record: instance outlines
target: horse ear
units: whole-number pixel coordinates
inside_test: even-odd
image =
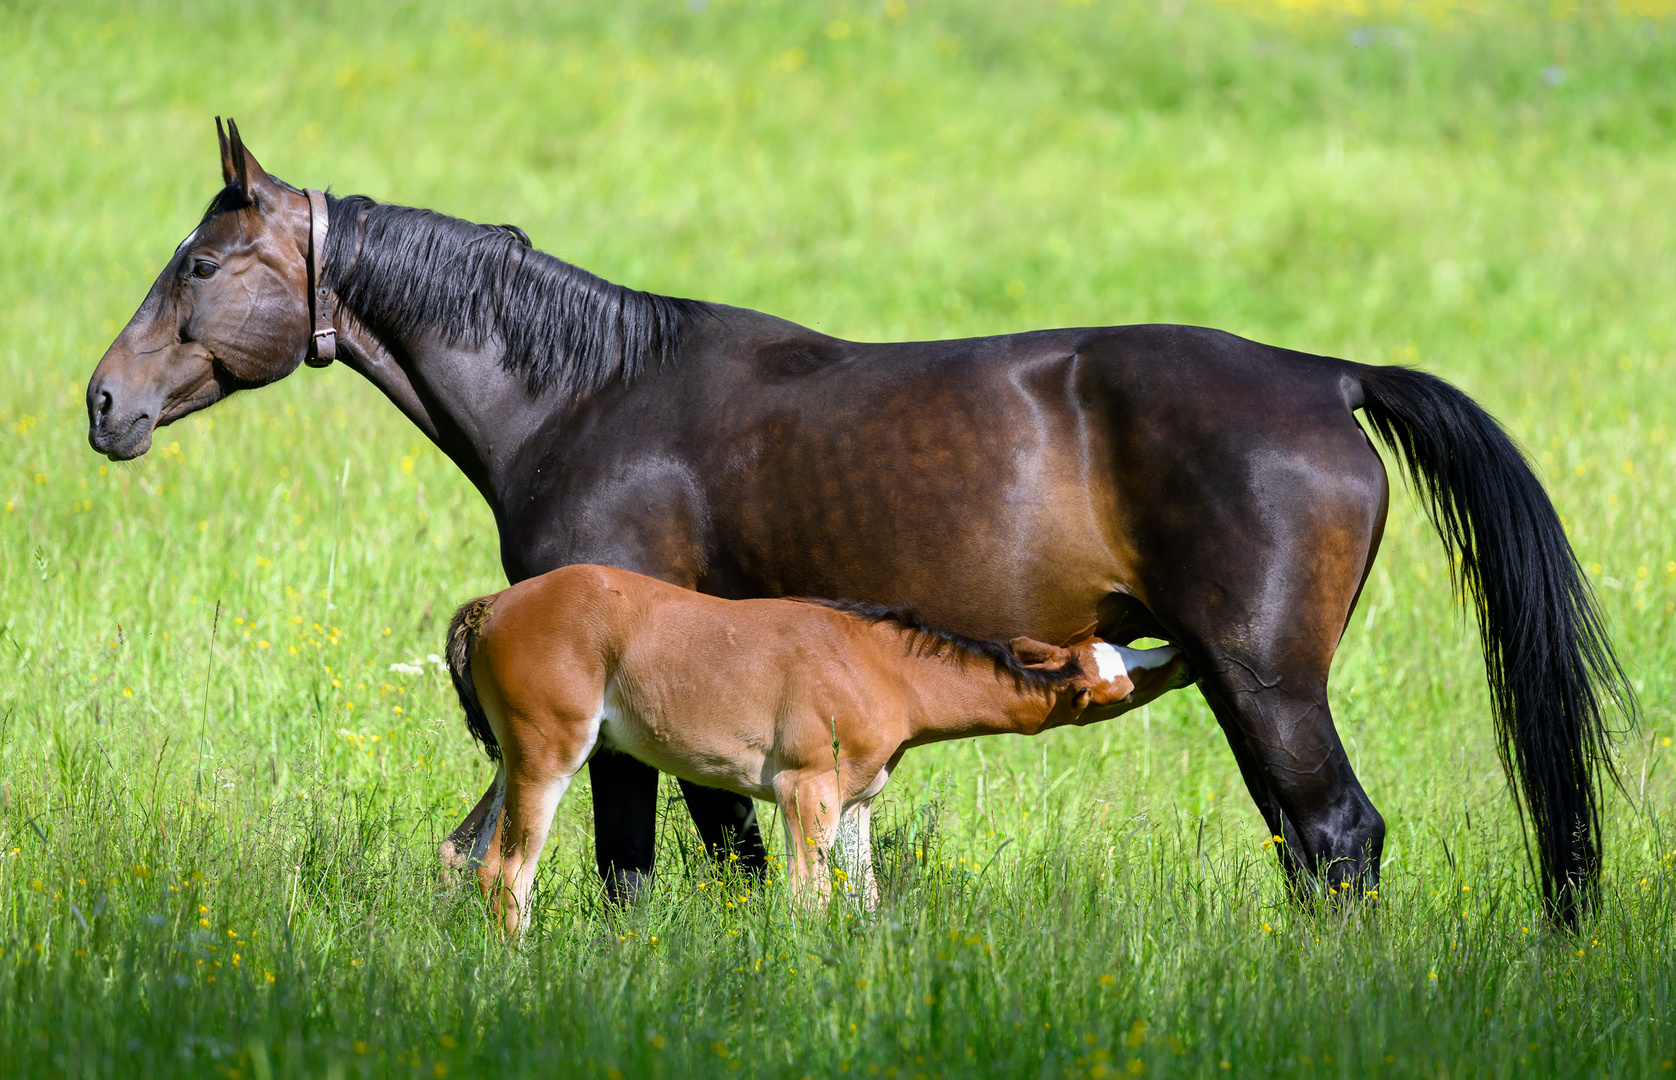
[[[252,205],[259,205],[259,196],[265,188],[271,188],[275,186],[270,176],[244,144],[235,122],[229,118],[228,125],[231,137],[231,155],[235,182],[241,195]]]
[[[220,154],[221,167],[224,186],[234,183],[235,178],[235,170],[231,147],[226,133],[223,126],[221,117],[216,116],[216,124]]]
[[[1047,670],[1058,670],[1064,668],[1073,656],[1068,650],[1026,637],[1016,637],[1009,642],[1009,647],[1016,657],[1028,668]]]
[[[229,118],[228,127],[230,134],[230,154],[233,173],[232,181],[248,201],[249,195],[249,174],[247,156],[236,122]]]

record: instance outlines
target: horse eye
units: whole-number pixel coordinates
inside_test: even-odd
[[[208,278],[214,275],[219,268],[215,263],[204,260],[197,260],[193,266],[192,272],[195,277],[202,278]]]

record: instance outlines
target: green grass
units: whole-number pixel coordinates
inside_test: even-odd
[[[16,1076],[930,1075],[1662,1075],[1676,1056],[1676,799],[1672,662],[1676,647],[1676,213],[1676,23],[1601,7],[1380,5],[1373,16],[1186,4],[736,4],[497,5],[455,15],[383,5],[0,5],[0,20],[0,847],[0,1075]],[[1546,929],[1493,745],[1476,636],[1449,593],[1442,551],[1405,493],[1334,670],[1333,707],[1356,768],[1391,827],[1379,903],[1314,911],[1288,903],[1221,733],[1191,690],[1104,727],[919,750],[882,798],[886,901],[878,913],[794,914],[777,879],[755,893],[706,867],[681,807],[665,805],[656,888],[630,911],[608,911],[597,898],[585,784],[562,806],[544,868],[537,928],[518,948],[489,931],[473,894],[438,878],[432,852],[488,779],[442,676],[403,677],[389,665],[435,652],[451,605],[501,584],[492,520],[473,491],[371,388],[341,368],[299,374],[169,428],[144,461],[113,467],[86,449],[81,399],[86,375],[219,182],[210,117],[232,114],[265,164],[285,179],[524,226],[539,245],[625,284],[763,308],[847,337],[932,337],[1150,320],[1195,322],[1353,360],[1419,363],[1471,391],[1530,448],[1596,587],[1646,715],[1620,743],[1602,905],[1575,940]]]

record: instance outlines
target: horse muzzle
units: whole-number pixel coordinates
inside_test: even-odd
[[[150,448],[161,402],[136,402],[111,380],[102,378],[96,373],[87,390],[88,438],[90,447],[114,461],[130,460],[145,454]]]

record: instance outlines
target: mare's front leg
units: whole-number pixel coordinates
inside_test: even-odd
[[[596,864],[608,900],[614,903],[630,900],[652,880],[659,771],[627,754],[607,747],[595,754],[589,762],[594,823]]]

